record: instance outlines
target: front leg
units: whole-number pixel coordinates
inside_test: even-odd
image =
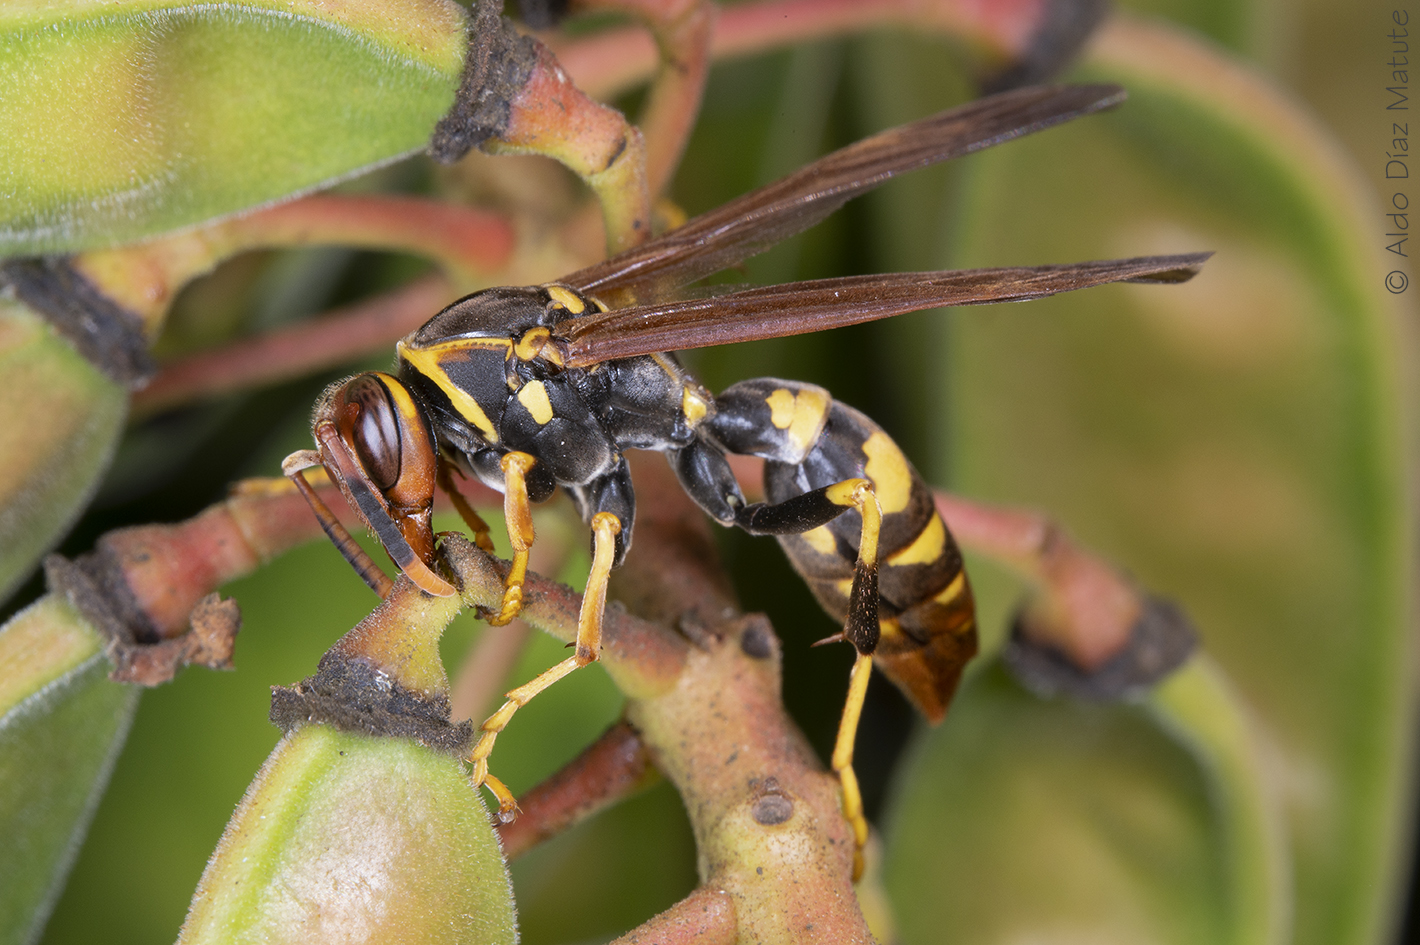
[[[526,453],[514,451],[502,456],[501,467],[504,478],[504,507],[506,526],[514,554],[511,567],[505,581],[505,590],[501,608],[497,614],[487,617],[487,623],[502,627],[513,620],[521,610],[523,589],[531,545],[535,539],[535,535],[526,478],[536,464],[536,458]]]
[[[585,487],[572,487],[568,490],[585,514],[589,513],[592,536],[592,564],[582,599],[574,654],[523,685],[507,693],[505,704],[482,724],[482,734],[470,754],[474,786],[486,784],[499,800],[499,817],[505,822],[511,821],[518,811],[515,800],[503,784],[489,773],[488,760],[497,737],[508,725],[516,711],[537,695],[573,671],[599,659],[603,616],[610,572],[620,564],[630,543],[631,528],[634,521],[634,494],[631,489],[629,469],[623,458],[614,472]]]

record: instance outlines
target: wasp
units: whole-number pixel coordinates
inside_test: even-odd
[[[1195,275],[1208,253],[1051,266],[870,275],[789,283],[679,301],[671,293],[806,229],[850,199],[897,175],[1119,104],[1125,92],[1114,85],[1035,87],[995,95],[859,141],[635,248],[545,285],[487,289],[459,299],[398,343],[396,373],[366,372],[329,387],[316,406],[313,427],[317,448],[288,456],[283,468],[310,502],[335,544],[377,594],[386,594],[391,582],[340,526],[303,477],[302,469],[323,466],[404,574],[430,595],[455,593],[438,572],[431,516],[435,486],[446,491],[482,546],[491,549],[488,528],[452,484],[455,469],[501,491],[514,555],[493,625],[505,624],[519,612],[533,531],[530,507],[563,488],[591,529],[592,559],[572,656],[515,690],[485,723],[470,756],[474,781],[493,790],[505,820],[517,810],[513,796],[487,769],[492,745],[518,708],[573,670],[597,660],[608,577],[631,549],[636,502],[625,451],[652,450],[666,454],[688,496],[718,523],[777,538],[799,572],[857,653],[832,762],[860,850],[868,831],[852,766],[853,743],[872,665],[876,664],[931,721],[941,720],[976,642],[973,599],[961,555],[920,475],[879,425],[815,385],[771,378],[742,381],[715,395],[696,381],[670,351],[817,331],[933,307],[1023,300],[1116,281],[1183,282]],[[727,453],[764,458],[765,501],[749,503],[732,474]]]

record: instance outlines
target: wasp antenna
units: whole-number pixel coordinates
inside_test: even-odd
[[[305,499],[315,515],[324,532],[365,583],[382,599],[388,596],[393,583],[356,542],[307,481],[303,473],[303,467],[298,466],[286,473]],[[282,464],[284,470],[298,454],[293,454]],[[314,453],[314,451],[300,451],[304,453]]]
[[[282,472],[285,477],[292,478],[302,470],[314,467],[323,467],[323,461],[319,452],[315,450],[299,450],[288,455],[282,462]]]

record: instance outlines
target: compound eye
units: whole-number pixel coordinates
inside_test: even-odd
[[[344,393],[347,404],[354,409],[349,425],[349,439],[363,468],[371,478],[371,482],[381,493],[391,488],[398,481],[401,465],[401,444],[396,410],[383,384],[371,376],[358,377],[348,385]]]

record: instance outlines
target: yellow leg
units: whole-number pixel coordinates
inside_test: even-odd
[[[501,467],[504,473],[504,506],[506,525],[514,553],[512,565],[505,581],[505,593],[499,613],[486,619],[493,626],[502,626],[514,619],[521,610],[523,586],[526,576],[530,549],[535,537],[526,483],[526,475],[537,462],[531,455],[515,451],[507,454],[501,459]]]
[[[438,483],[450,500],[466,525],[473,533],[475,544],[486,552],[492,553],[494,549],[489,526],[469,503],[457,488],[452,477],[449,465],[441,460],[438,464]]]
[[[878,546],[882,515],[872,484],[868,480],[857,479],[841,482],[827,491],[827,497],[836,504],[853,506],[860,512],[862,520],[859,549],[846,624],[841,636],[853,643],[858,653],[851,675],[849,689],[831,762],[832,769],[839,776],[842,792],[842,810],[853,831],[855,840],[853,882],[860,880],[864,867],[863,851],[868,838],[868,824],[864,815],[860,789],[852,765],[856,735],[871,673],[872,657],[880,632],[878,624],[876,578]]]
[[[500,800],[500,818],[508,820],[517,808],[510,793],[488,773],[488,759],[498,734],[506,727],[516,711],[537,695],[578,668],[599,659],[602,618],[605,605],[607,585],[615,552],[615,537],[621,529],[620,521],[612,513],[602,512],[594,516],[591,523],[594,539],[593,561],[580,609],[574,655],[547,670],[529,682],[507,693],[505,704],[481,725],[482,734],[469,755],[473,768],[472,778],[475,787],[486,783]]]
[[[507,824],[515,820],[520,810],[515,797],[509,788],[499,779],[484,771],[483,778],[483,785],[487,787],[499,802],[498,820],[502,823]]]
[[[853,881],[857,882],[863,871],[863,850],[868,838],[868,825],[864,815],[860,790],[852,765],[856,735],[871,673],[872,655],[859,653],[850,676],[850,684],[831,761],[832,770],[839,776],[842,789],[842,811],[853,830],[855,842]]]
[[[877,561],[877,547],[882,515],[871,481],[864,479],[848,479],[826,489],[826,497],[836,505],[855,507],[862,516],[862,527],[859,552],[859,563],[876,567]]]

